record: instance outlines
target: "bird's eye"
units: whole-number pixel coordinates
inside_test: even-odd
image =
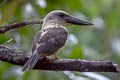
[[[49,19],[52,19],[52,17],[49,17]]]
[[[60,17],[64,17],[64,14],[59,14]]]

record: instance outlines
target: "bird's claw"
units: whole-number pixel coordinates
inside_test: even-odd
[[[51,60],[49,58],[49,57],[46,56],[42,58],[42,60],[47,61]]]
[[[56,55],[53,56],[55,57],[54,60],[60,59],[61,58]]]

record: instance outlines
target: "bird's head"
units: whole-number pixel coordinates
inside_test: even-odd
[[[63,11],[59,10],[54,10],[56,11],[50,11],[52,12],[48,13],[44,19],[43,24],[47,24],[56,23],[62,25],[73,25],[71,24],[78,25],[94,25],[92,23],[85,21],[82,20],[71,16],[71,15]]]

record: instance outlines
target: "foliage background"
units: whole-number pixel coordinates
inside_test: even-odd
[[[7,1],[0,9],[0,26],[10,24],[16,22],[33,19],[37,19],[44,18],[45,15],[50,11],[58,9],[63,10],[67,12],[76,17],[80,18],[84,20],[88,20],[94,23],[96,25],[85,27],[87,26],[82,26],[80,27],[76,26],[66,27],[69,31],[69,35],[67,43],[64,49],[60,52],[59,56],[62,58],[74,58],[78,59],[78,58],[82,59],[95,60],[107,60],[107,59],[111,60],[115,63],[119,64],[120,66],[120,8],[120,0],[7,0]],[[10,64],[4,62],[0,62],[0,80],[52,80],[120,80],[120,74],[112,73],[90,73],[84,72],[86,73],[74,72],[57,72],[41,71],[37,71],[21,72],[21,67]],[[41,25],[31,25],[31,27],[26,27],[10,31],[4,34],[0,34],[0,44],[4,44],[7,40],[13,39],[13,40],[5,45],[9,47],[17,50],[21,50],[27,53],[31,52],[31,47],[32,41],[36,33],[41,29]],[[4,2],[2,1],[4,0],[0,0],[0,3]]]

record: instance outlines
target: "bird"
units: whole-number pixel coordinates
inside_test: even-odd
[[[57,56],[60,49],[64,47],[68,36],[68,31],[65,27],[65,26],[69,26],[73,24],[74,25],[86,25],[84,26],[90,25],[94,25],[90,22],[86,21],[76,18],[72,16],[66,12],[61,10],[55,10],[50,12],[44,17],[42,27],[40,31],[39,30],[35,37],[33,41],[32,48],[32,54],[30,58],[28,60],[24,65],[22,69],[22,71],[27,71],[34,68],[39,59],[43,58],[53,55],[56,57],[53,59],[59,59],[59,57]]]

